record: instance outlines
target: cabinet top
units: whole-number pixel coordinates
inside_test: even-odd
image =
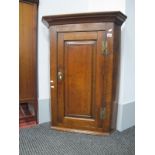
[[[39,4],[39,0],[19,0],[19,2],[30,3],[34,3]]]
[[[123,25],[122,24],[126,19],[128,17],[119,11],[114,11],[112,12],[98,12],[86,13],[70,14],[55,15],[49,16],[43,16],[42,19],[43,23],[48,27],[52,26],[53,25],[57,25],[72,24],[85,23],[89,23],[106,22],[113,22],[119,25]]]

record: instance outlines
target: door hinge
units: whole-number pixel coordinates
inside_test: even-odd
[[[106,108],[104,107],[105,108],[101,108],[100,113],[100,118],[101,120],[105,119],[106,115]]]
[[[101,54],[107,56],[108,54],[107,44],[107,40],[103,40],[102,43],[102,45]]]

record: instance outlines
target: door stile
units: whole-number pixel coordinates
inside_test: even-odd
[[[51,122],[52,126],[56,126],[57,124],[57,117],[58,113],[57,108],[57,100],[58,96],[57,91],[57,32],[53,30],[55,29],[51,27],[50,32],[51,38],[50,43],[51,41],[50,46],[50,86],[51,92],[50,90],[51,94],[50,92],[51,98],[51,116],[52,120]]]
[[[102,44],[104,39],[105,33],[105,31],[98,31],[97,46],[97,51],[96,49],[97,55],[96,72],[96,76],[98,77],[96,81],[96,97],[97,95],[96,100],[96,112],[97,116],[96,114],[97,125],[95,125],[99,128],[102,128],[103,126],[103,121],[100,117],[101,109],[102,108],[105,106],[104,97],[104,86],[105,88],[104,81],[104,66],[105,68],[104,63],[104,55],[102,53]]]
[[[63,123],[64,115],[64,110],[65,112],[64,108],[65,108],[64,104],[65,98],[64,100],[65,96],[64,93],[65,85],[64,87],[65,83],[65,77],[66,79],[65,75],[64,56],[65,55],[64,52],[64,34],[62,33],[58,33],[58,52],[57,50],[58,54],[58,69],[57,74],[58,81],[57,80],[58,86],[58,91],[57,89],[58,95],[58,103],[57,101],[58,107],[58,121],[60,124]],[[59,76],[62,76],[62,79],[59,78]],[[60,74],[62,75],[58,75],[58,74]]]
[[[112,95],[111,95],[113,91],[113,28],[111,24],[107,24],[105,34],[105,40],[107,45],[106,50],[106,52],[104,56],[105,60],[104,75],[105,73],[104,83],[105,87],[103,88],[105,89],[104,94],[104,101],[106,106],[105,117],[103,120],[103,125],[104,123],[103,130],[104,132],[108,132],[112,129],[110,129],[112,117]]]

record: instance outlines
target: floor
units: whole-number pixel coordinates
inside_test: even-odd
[[[134,155],[135,153],[135,128],[133,127],[121,132],[116,131],[109,136],[98,136],[88,135],[76,133],[72,133],[56,131],[51,129],[49,123],[45,123],[29,128],[21,128],[19,132],[19,143],[20,141],[19,147],[20,155]]]

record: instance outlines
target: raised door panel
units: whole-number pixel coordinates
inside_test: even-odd
[[[36,4],[25,3],[21,3],[20,1],[20,8],[19,12],[20,16],[19,22],[20,26],[19,39],[19,56],[20,54],[19,61],[19,88],[20,100],[30,100],[35,98],[36,94],[36,32],[37,8]]]
[[[93,118],[93,107],[94,93],[93,84],[94,76],[93,72],[95,68],[95,59],[96,41],[66,41],[65,44],[65,78],[65,116],[82,117],[88,117]]]
[[[58,66],[58,85],[57,114],[57,118],[58,126],[65,127],[90,130],[97,131],[102,131],[103,121],[100,117],[100,111],[104,105],[104,98],[103,94],[104,88],[104,57],[101,51],[102,49],[102,40],[104,39],[105,33],[104,31],[95,31],[91,32],[76,32],[58,33],[58,62],[57,60]],[[61,73],[61,78],[59,77],[59,73]]]

